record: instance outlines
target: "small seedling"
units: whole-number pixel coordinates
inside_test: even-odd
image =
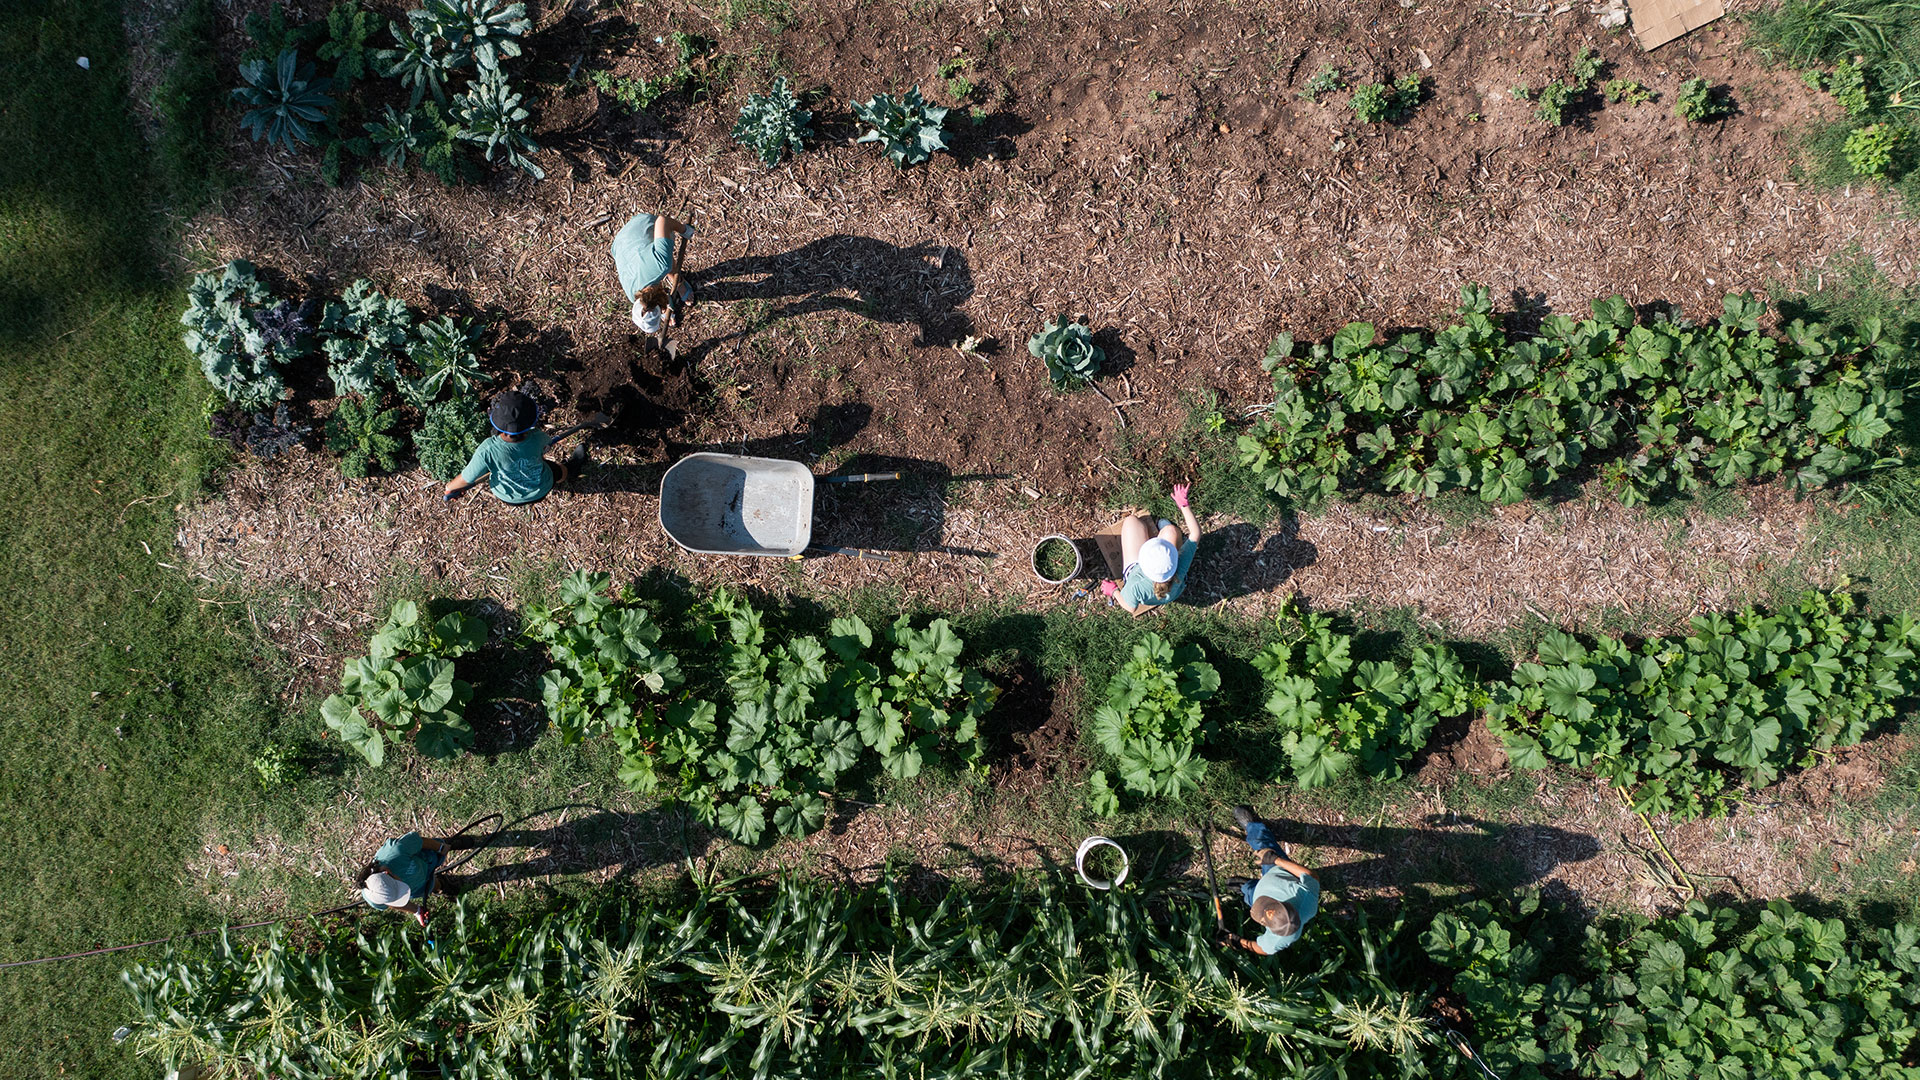
[[[1366,84],[1355,89],[1349,101],[1358,118],[1365,123],[1387,122],[1392,123],[1402,120],[1418,105],[1422,97],[1419,76],[1407,75],[1390,84]]]
[[[1721,119],[1734,113],[1735,108],[1729,96],[1713,87],[1709,80],[1695,77],[1684,82],[1678,90],[1674,112],[1677,117],[1691,122],[1704,123]]]
[[[1331,63],[1327,63],[1308,79],[1299,93],[1300,98],[1310,101],[1317,101],[1319,96],[1344,89],[1345,84],[1339,69]]]
[[[1653,93],[1637,81],[1627,79],[1615,78],[1607,80],[1603,88],[1604,99],[1609,103],[1622,103],[1632,106],[1643,104],[1653,99]]]
[[[1568,85],[1559,80],[1554,80],[1541,89],[1535,103],[1535,117],[1553,126],[1563,126],[1565,122],[1565,111],[1578,91],[1576,87]]]

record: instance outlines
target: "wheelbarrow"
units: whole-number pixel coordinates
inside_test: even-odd
[[[810,546],[815,477],[804,463],[789,460],[700,452],[681,459],[668,469],[661,481],[659,523],[670,538],[687,551],[704,554],[765,556],[798,559]],[[825,483],[850,483],[900,479],[901,472],[820,477]],[[850,548],[816,548],[820,551],[855,554],[885,561],[887,555]]]

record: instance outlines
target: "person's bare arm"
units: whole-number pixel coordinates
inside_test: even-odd
[[[687,231],[690,227],[688,223],[663,215],[656,217],[655,232],[655,239],[662,239],[672,235],[675,239],[673,261],[669,273],[664,280],[668,289],[669,297],[677,296],[680,279],[687,246],[690,240]]]
[[[1273,864],[1303,880],[1315,876],[1311,870],[1302,865],[1283,856],[1278,856]]]
[[[1180,510],[1183,517],[1183,524],[1187,539],[1197,543],[1201,537],[1202,531],[1190,506],[1181,506]]]
[[[460,476],[456,476],[446,484],[443,494],[443,500],[449,500],[473,485]]]

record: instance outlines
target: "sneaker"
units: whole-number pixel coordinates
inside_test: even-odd
[[[1234,807],[1232,811],[1233,818],[1243,831],[1254,821],[1260,820],[1253,810],[1250,805],[1241,804]]]

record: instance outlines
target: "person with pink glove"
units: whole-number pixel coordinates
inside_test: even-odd
[[[1181,594],[1202,532],[1188,502],[1189,483],[1175,484],[1171,496],[1183,515],[1185,534],[1171,522],[1161,519],[1157,535],[1149,535],[1148,518],[1131,514],[1121,523],[1120,538],[1123,565],[1122,580],[1103,580],[1101,593],[1137,617],[1169,604]]]

